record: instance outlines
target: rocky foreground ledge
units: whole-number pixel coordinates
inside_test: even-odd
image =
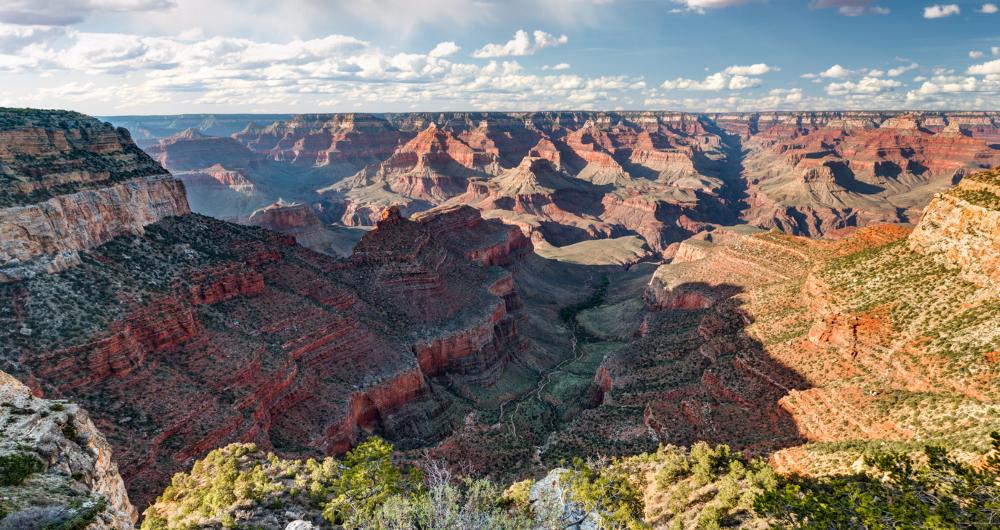
[[[74,404],[59,400],[48,400],[35,397],[28,388],[6,373],[0,372],[0,491],[0,517],[5,528],[87,528],[91,530],[130,530],[138,515],[130,503],[110,446],[83,409]]]

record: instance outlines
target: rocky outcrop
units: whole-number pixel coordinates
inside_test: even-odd
[[[411,135],[391,126],[384,118],[367,114],[320,115],[308,114],[273,122],[266,126],[249,125],[231,136],[254,152],[264,155],[274,161],[301,165],[326,167],[340,175],[353,173],[365,165],[383,161],[391,155],[401,140],[406,141]]]
[[[9,359],[20,362],[22,376],[43,393],[82,399],[91,409],[121,456],[122,473],[135,497],[147,501],[179,466],[210,449],[232,441],[253,441],[269,449],[294,453],[344,452],[367,430],[412,445],[438,439],[450,426],[449,398],[433,393],[427,379],[434,377],[490,383],[520,346],[515,319],[517,300],[509,274],[490,265],[515,259],[520,245],[509,243],[510,227],[482,220],[474,210],[467,209],[418,222],[391,217],[363,238],[351,260],[339,263],[294,245],[289,237],[187,215],[148,226],[144,234],[91,249],[76,272],[89,282],[129,285],[143,295],[135,300],[111,298],[91,301],[103,317],[87,317],[71,287],[64,322],[55,324],[41,306],[63,279],[37,278],[10,286],[5,300],[29,300],[33,304],[15,308],[11,334],[1,340],[5,352],[27,352]],[[132,270],[119,252],[138,247],[149,258]],[[98,396],[111,396],[130,411],[124,416]],[[82,321],[90,332],[66,333]],[[162,294],[146,278],[162,279]]]
[[[935,113],[897,115],[878,113],[849,113],[812,116],[788,116],[784,119],[758,123],[756,132],[746,139],[745,145],[750,151],[743,164],[748,183],[749,208],[743,215],[752,223],[804,235],[835,235],[847,228],[885,222],[913,222],[932,195],[948,188],[969,171],[1000,164],[1000,152],[992,146],[998,129],[989,115],[979,116],[992,125],[977,135],[962,133],[961,122],[967,117],[959,115],[945,117]]]
[[[909,248],[950,267],[960,269],[964,277],[981,286],[990,288],[995,292],[1000,292],[1000,170],[969,175],[955,188],[946,193],[936,195],[926,209],[909,239]]]
[[[79,262],[78,253],[121,235],[142,233],[144,226],[168,216],[185,214],[189,211],[184,195],[184,187],[134,146],[126,132],[76,114],[25,110],[21,111],[0,111],[5,119],[0,127],[0,262],[0,282],[16,281],[41,273],[58,272]]]
[[[0,281],[14,281],[44,272],[48,273],[57,272],[79,262],[78,252],[103,243],[117,236],[142,233],[143,227],[168,216],[184,214],[188,212],[183,185],[172,176],[143,178],[105,188],[83,191],[50,199],[36,204],[0,209]]]
[[[157,145],[146,148],[147,152],[166,169],[176,172],[198,170],[217,165],[223,165],[230,168],[246,168],[260,157],[232,138],[226,137],[207,136],[194,129],[187,129],[160,141]]]
[[[248,224],[258,226],[295,237],[297,243],[318,252],[337,257],[345,257],[350,255],[354,247],[363,235],[365,230],[325,225],[310,205],[299,203],[287,203],[280,200],[253,212],[248,219]]]
[[[0,460],[6,478],[17,478],[10,483],[5,483],[0,501],[0,517],[7,525],[16,525],[18,521],[32,528],[47,524],[57,527],[61,522],[76,518],[90,522],[88,529],[129,530],[138,515],[129,501],[122,478],[112,457],[112,449],[84,410],[75,404],[38,398],[28,388],[6,373],[0,372]],[[19,464],[24,471],[15,477],[7,473]]]

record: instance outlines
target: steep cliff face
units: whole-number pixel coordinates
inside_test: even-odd
[[[0,371],[0,449],[5,481],[0,499],[0,519],[13,528],[18,522],[32,528],[48,524],[54,527],[74,518],[89,522],[89,529],[129,530],[137,517],[136,511],[130,503],[123,482],[113,458],[111,447],[92,422],[86,412],[75,404],[36,398],[28,388],[6,373]]]
[[[183,185],[169,175],[131,142],[127,132],[74,113],[21,110],[3,110],[0,128],[0,282],[7,282],[41,273],[62,270],[79,262],[79,252],[125,234],[141,234],[144,226],[168,216],[188,213]]]
[[[509,241],[509,228],[486,220],[467,233],[467,216],[439,241],[431,223],[449,225],[449,215],[419,223],[389,220],[363,238],[351,260],[341,263],[303,249],[286,236],[187,215],[148,226],[144,235],[117,239],[88,251],[79,266],[61,275],[37,277],[6,287],[4,358],[19,365],[18,375],[46,394],[71,397],[86,404],[119,453],[124,478],[138,500],[149,500],[172,472],[209,449],[231,441],[250,441],[287,453],[329,453],[347,450],[365,430],[414,445],[437,439],[457,420],[449,414],[450,397],[433,393],[427,378],[438,376],[488,382],[519,347],[509,273],[487,266],[516,259],[518,244]],[[56,316],[47,309],[55,303],[62,307]]]
[[[926,209],[909,239],[910,248],[947,266],[960,269],[963,277],[981,286],[1000,291],[1000,171],[976,173],[967,177],[956,187],[943,194],[936,195]]]
[[[198,170],[222,163],[227,167],[246,168],[256,159],[261,158],[232,138],[226,137],[207,136],[193,129],[186,129],[146,149],[153,158],[164,167],[173,172]]]
[[[48,253],[71,247],[78,255],[73,268],[13,276],[0,287],[0,361],[38,394],[70,398],[86,406],[110,441],[130,492],[140,504],[159,492],[169,475],[212,448],[234,441],[249,441],[290,455],[343,452],[367,432],[377,432],[408,448],[442,437],[456,421],[451,394],[434,391],[434,378],[490,384],[522,346],[517,327],[518,295],[505,268],[531,251],[531,243],[516,228],[483,219],[475,209],[457,207],[410,222],[393,209],[361,239],[351,258],[337,261],[297,246],[290,236],[188,214],[181,185],[160,169],[155,175],[113,185],[143,191],[102,197],[99,209],[84,200],[103,189],[88,189],[47,199],[66,212],[88,212],[72,226],[81,233],[75,239],[51,237],[41,245],[35,231],[5,228],[5,266],[19,266],[18,252]],[[307,230],[317,222],[311,211],[282,206],[263,211],[258,218],[285,231]],[[27,226],[38,204],[3,210],[11,226]],[[116,210],[134,215],[133,222],[102,228],[93,224],[113,220]],[[173,192],[167,201],[149,190],[157,186]],[[13,178],[32,183],[31,176],[16,173]]]

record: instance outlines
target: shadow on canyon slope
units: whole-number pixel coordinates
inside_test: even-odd
[[[767,346],[746,332],[753,319],[743,306],[741,285],[688,282],[674,288],[674,304],[658,310],[640,302],[653,267],[651,263],[609,273],[609,267],[581,266],[570,268],[550,262],[529,264],[528,268],[563,270],[567,281],[589,274],[590,278],[575,289],[590,297],[562,307],[561,316],[572,318],[555,328],[556,292],[570,282],[555,286],[538,283],[540,276],[521,284],[519,290],[541,289],[540,294],[525,294],[527,315],[523,311],[518,325],[531,345],[511,362],[494,386],[478,390],[477,422],[456,430],[429,453],[462,471],[508,481],[537,476],[575,456],[626,455],[655,450],[659,444],[688,445],[700,440],[725,444],[752,454],[764,454],[804,442],[794,421],[778,402],[791,390],[809,388],[804,378],[768,355]]]
[[[752,454],[764,454],[803,442],[799,429],[778,401],[791,390],[801,390],[810,386],[804,378],[769,355],[767,346],[746,331],[754,319],[744,307],[742,286],[728,284],[712,285],[693,281],[676,286],[660,310],[646,311],[637,338],[607,356],[595,375],[596,406],[583,412],[552,438],[546,459],[553,462],[574,454],[627,454],[655,449],[659,443],[685,445],[701,440],[725,444]]]
[[[724,183],[721,194],[729,203],[733,222],[741,218],[749,206],[748,182],[743,177],[744,167],[743,162],[747,152],[744,148],[740,136],[728,132],[710,120],[700,120],[706,131],[718,135],[722,142],[722,149],[725,154],[725,158],[719,165],[717,173]],[[692,158],[697,170],[704,171],[704,156]]]

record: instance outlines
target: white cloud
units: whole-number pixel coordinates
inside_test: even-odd
[[[901,82],[889,79],[883,79],[872,77],[865,77],[856,82],[848,81],[831,83],[826,88],[827,95],[836,96],[840,96],[852,94],[877,94],[903,86]]]
[[[518,30],[510,41],[503,44],[490,43],[473,52],[472,56],[478,58],[484,58],[532,55],[544,48],[563,45],[568,42],[568,38],[565,34],[558,37],[540,30],[533,31],[534,43],[526,31]]]
[[[960,14],[960,7],[956,4],[952,4],[942,5],[937,4],[925,7],[923,15],[924,19],[937,19]]]
[[[429,52],[428,56],[437,58],[450,56],[458,52],[461,48],[454,42],[449,41],[447,42],[442,42],[438,44]]]
[[[968,74],[983,75],[1000,75],[1000,58],[995,60],[989,61],[981,64],[972,66],[968,70]]]
[[[79,23],[91,14],[103,12],[119,12],[165,10],[176,7],[175,0],[5,0],[0,7],[0,22],[25,25],[67,25]]]
[[[150,37],[113,33],[96,33],[65,30],[62,38],[28,45],[15,54],[0,52],[0,72],[28,72],[38,76],[54,73],[62,79],[75,78],[85,82],[56,81],[48,86],[43,82],[17,97],[19,106],[65,106],[82,110],[135,108],[168,110],[181,108],[220,109],[242,109],[256,111],[327,108],[331,110],[378,107],[404,110],[411,107],[466,108],[505,110],[579,107],[585,104],[606,109],[629,102],[624,96],[648,89],[644,78],[627,76],[529,75],[517,61],[492,60],[484,65],[454,61],[440,55],[452,46],[438,46],[428,53],[387,53],[370,43],[339,34],[316,39],[272,42],[220,37],[193,39],[194,34],[174,37]],[[34,30],[22,28],[4,32],[20,38]],[[561,63],[554,66],[555,71],[569,68]]]
[[[740,66],[736,65],[728,67],[724,70],[724,73],[735,75],[742,75],[757,76],[780,70],[781,69],[762,63],[759,63],[747,66]]]
[[[818,74],[820,77],[827,78],[842,79],[850,76],[853,72],[843,67],[839,64],[835,64],[826,70]]]
[[[688,11],[700,14],[705,14],[706,10],[722,8],[746,4],[760,0],[673,0],[674,3],[684,6],[684,9],[674,10],[675,12],[682,11]]]
[[[556,71],[567,70],[571,68],[571,65],[568,63],[560,63],[553,65],[544,65],[541,70],[551,70]]]
[[[758,78],[751,77],[740,75],[736,75],[729,79],[728,89],[733,90],[742,90],[758,86],[763,82]]]
[[[839,15],[847,16],[880,15],[886,15],[890,13],[889,9],[876,4],[876,0],[814,0],[809,6],[814,9],[836,8]]]
[[[1000,55],[1000,47],[991,47],[991,51],[992,55],[996,56]]]
[[[687,90],[720,91],[725,89],[734,90],[743,90],[761,85],[762,81],[757,77],[781,69],[762,63],[744,66],[738,65],[729,66],[721,71],[708,75],[705,79],[700,81],[691,79],[679,78],[663,82],[661,87],[668,90]]]
[[[978,12],[988,14],[993,14],[997,13],[1000,9],[995,4],[991,3],[984,3]]]
[[[54,26],[39,26],[17,25],[0,23],[0,54],[5,53],[14,53],[28,46],[33,45],[41,44],[64,35],[66,28]]]
[[[922,83],[920,87],[907,93],[907,101],[924,101],[931,97],[953,94],[967,93],[992,90],[994,91],[1000,88],[1000,83],[995,80],[978,81],[975,77],[943,76],[937,76]]]
[[[981,58],[985,55],[982,51],[974,50],[973,51],[969,51],[968,54],[969,58],[976,59]]]
[[[707,76],[703,81],[681,78],[666,81],[661,85],[663,89],[672,90],[691,90],[720,91],[727,87],[727,76],[720,72]]]
[[[912,61],[911,63],[907,65],[889,69],[887,73],[888,77],[897,77],[909,71],[917,69],[920,65]]]

